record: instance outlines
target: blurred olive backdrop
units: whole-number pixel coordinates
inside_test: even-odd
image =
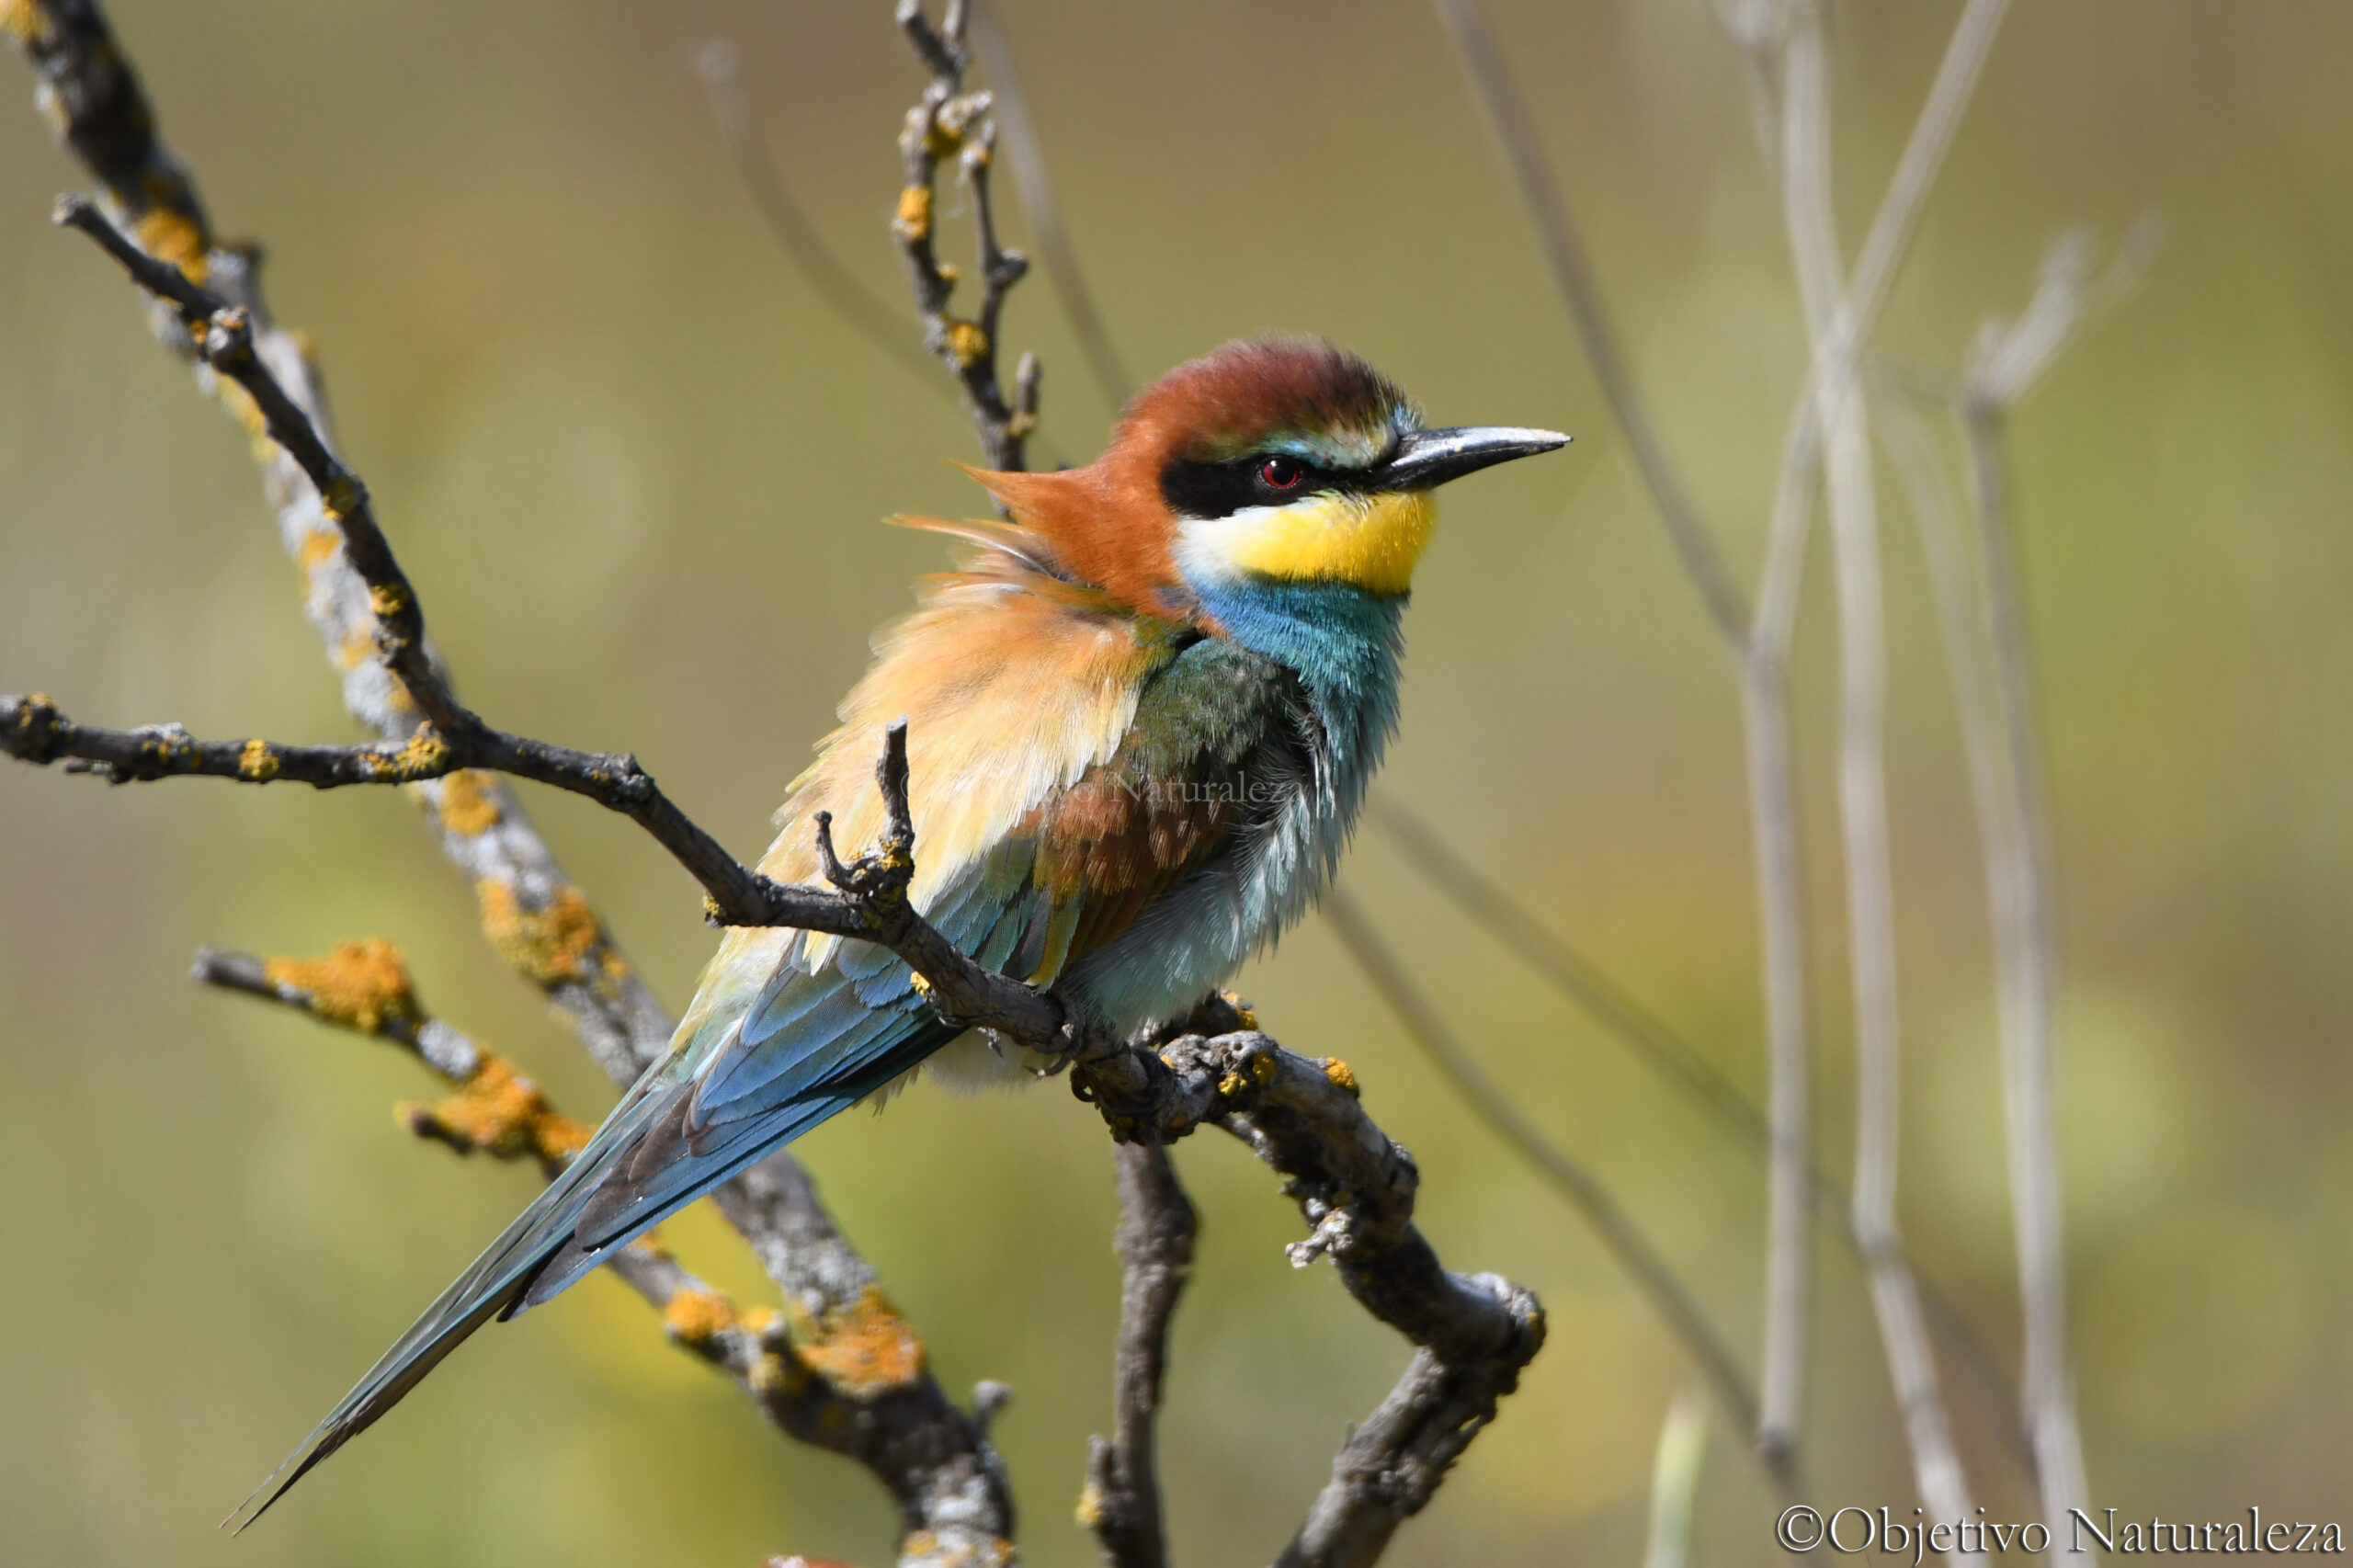
[[[2015,312],[2046,244],[2077,222],[2111,237],[2150,210],[2171,237],[2150,283],[2085,338],[2018,411],[2012,449],[2064,910],[2062,1090],[2073,1314],[2096,1503],[2178,1517],[2353,1514],[2353,13],[2332,0],[2264,6],[2041,0],[2016,7],[1902,281],[1881,344],[1909,363],[1953,367],[1987,313]],[[267,241],[273,301],[315,335],[342,433],[469,696],[498,722],[577,744],[634,748],[699,819],[745,853],[860,663],[868,630],[905,605],[937,542],[877,526],[896,510],[970,514],[981,504],[946,460],[975,455],[938,390],[880,358],[813,300],[733,182],[692,69],[715,36],[740,45],[743,79],[820,226],[849,265],[898,301],[892,136],[918,80],[882,0],[112,0],[108,7],[218,222]],[[113,790],[55,772],[0,767],[0,1559],[17,1563],[745,1563],[800,1550],[874,1563],[892,1532],[881,1493],[848,1465],[767,1431],[732,1388],[663,1343],[633,1297],[594,1280],[552,1308],[486,1335],[244,1540],[211,1526],[520,1203],[528,1174],[419,1146],[385,1113],[428,1088],[412,1063],[181,979],[201,944],[311,954],[373,933],[405,946],[427,1001],[521,1061],[577,1113],[610,1094],[478,936],[462,884],[394,793],[240,790],[204,782]],[[1358,347],[1448,421],[1555,425],[1578,436],[1563,454],[1452,491],[1410,622],[1404,733],[1381,789],[1450,825],[1455,842],[1707,1050],[1734,1079],[1761,1090],[1758,963],[1735,690],[1547,285],[1528,226],[1431,13],[1408,0],[1091,6],[1006,0],[1006,17],[1078,244],[1120,347],[1148,375],[1224,338],[1272,326]],[[99,257],[46,224],[73,172],[0,65],[0,690],[44,689],[91,722],[327,740],[349,734],[240,437],[149,337],[135,301]],[[1569,184],[1631,350],[1689,480],[1743,575],[1752,576],[1787,406],[1803,362],[1776,209],[1764,183],[1734,62],[1702,0],[1495,1],[1492,16]],[[1296,1050],[1346,1056],[1423,1170],[1425,1224],[1449,1263],[1529,1283],[1551,1311],[1552,1338],[1488,1435],[1393,1559],[1408,1564],[1632,1562],[1659,1420],[1691,1368],[1572,1213],[1496,1148],[1404,1040],[1312,920],[1243,985]],[[1024,1506],[1024,1549],[1040,1564],[1093,1559],[1071,1517],[1086,1434],[1106,1417],[1116,1307],[1110,1178],[1098,1119],[1057,1086],[978,1100],[919,1087],[880,1117],[848,1116],[803,1145],[826,1195],[959,1389],[996,1377],[1018,1391],[998,1430]],[[2013,1280],[1981,877],[1932,603],[1899,487],[1883,484],[1905,1015],[1904,1221],[1924,1267],[1962,1306],[2006,1385],[2016,1363]],[[1328,1270],[1293,1273],[1298,1218],[1252,1161],[1206,1136],[1177,1153],[1205,1214],[1200,1269],[1175,1337],[1168,1506],[1181,1561],[1264,1561],[1404,1353],[1346,1300]],[[1752,1362],[1763,1185],[1755,1160],[1434,902],[1376,836],[1345,875],[1520,1102],[1606,1177]],[[1811,1479],[1826,1505],[1913,1502],[1869,1313],[1849,1259],[1825,1241],[1812,1384]],[[1949,25],[1951,5],[1851,4],[1838,12],[1841,222],[1851,247],[1876,200]],[[1843,1171],[1851,1114],[1835,821],[1829,811],[1834,654],[1818,547],[1796,671],[1821,999],[1821,1156]],[[689,882],[633,829],[566,798],[531,801],[674,1006],[710,942]],[[1040,278],[1015,297],[1006,346],[1047,363],[1043,459],[1084,460],[1109,415]],[[1770,1503],[1720,1421],[1699,1551],[1709,1562],[1763,1562]],[[1947,1360],[1973,1480],[1990,1513],[2020,1517],[2029,1495],[1967,1369]],[[707,1217],[675,1227],[689,1262],[748,1292],[761,1287]]]

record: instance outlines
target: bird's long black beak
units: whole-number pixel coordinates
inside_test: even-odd
[[[1539,429],[1513,427],[1470,426],[1415,431],[1402,436],[1394,451],[1368,476],[1375,487],[1384,490],[1425,490],[1498,463],[1560,449],[1572,439],[1566,434]]]

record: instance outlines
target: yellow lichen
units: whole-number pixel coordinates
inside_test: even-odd
[[[316,572],[334,557],[342,541],[339,532],[326,528],[313,528],[304,533],[296,552],[297,566],[306,577]]]
[[[605,939],[598,918],[578,889],[568,884],[559,887],[543,909],[526,908],[510,884],[486,878],[477,883],[483,932],[516,970],[543,987],[588,978]]]
[[[489,789],[489,776],[473,769],[463,769],[449,774],[441,782],[438,816],[441,826],[449,832],[470,837],[484,833],[500,823],[503,812]]]
[[[943,115],[936,116],[930,120],[926,140],[926,153],[934,162],[941,162],[954,155],[965,142],[967,105],[950,104]]]
[[[488,1055],[461,1085],[457,1094],[435,1102],[404,1101],[395,1108],[396,1119],[415,1133],[438,1139],[468,1152],[480,1151],[506,1160],[529,1154],[551,1168],[562,1165],[586,1144],[591,1130],[552,1109],[537,1085],[497,1057]]]
[[[374,656],[376,647],[372,626],[359,626],[347,631],[338,643],[335,656],[338,669],[350,670]]]
[[[419,728],[397,754],[395,766],[402,777],[421,778],[433,776],[447,766],[449,756],[448,743],[429,729]]]
[[[142,249],[157,258],[176,265],[194,282],[202,285],[207,278],[207,239],[199,225],[179,210],[158,206],[143,213],[135,223],[135,233]]]
[[[663,1312],[664,1328],[672,1339],[688,1346],[701,1346],[739,1324],[739,1317],[731,1300],[719,1291],[688,1290],[675,1295]]]
[[[267,981],[282,991],[301,994],[308,1011],[324,1019],[370,1034],[381,1034],[422,1020],[400,949],[381,937],[338,945],[326,959],[315,960],[270,959],[264,965]]]
[[[1261,1085],[1271,1084],[1279,1074],[1280,1063],[1275,1055],[1270,1052],[1254,1057],[1247,1067],[1251,1076]]]
[[[904,241],[915,242],[927,238],[931,228],[934,196],[930,187],[923,185],[910,185],[903,188],[892,222],[893,231]]]
[[[792,1350],[798,1361],[824,1378],[829,1386],[849,1398],[866,1400],[910,1384],[923,1374],[926,1351],[919,1337],[878,1286],[869,1285],[849,1307],[830,1311],[810,1326]]]
[[[1074,1512],[1075,1520],[1084,1528],[1094,1530],[1101,1521],[1104,1499],[1100,1488],[1090,1479],[1084,1486],[1078,1497]]]
[[[279,762],[268,743],[258,737],[248,741],[241,750],[239,763],[239,777],[250,781],[266,782],[275,778],[279,772]]]
[[[899,1551],[901,1562],[919,1561],[943,1568],[1006,1568],[1017,1561],[1012,1541],[993,1536],[981,1541],[959,1540],[952,1545],[930,1530],[912,1530],[901,1540]],[[821,1560],[809,1559],[807,1568],[837,1568]],[[794,1560],[785,1559],[788,1565]]]
[[[1340,1058],[1324,1058],[1324,1073],[1328,1081],[1353,1097],[1359,1096],[1358,1085],[1350,1066]]]
[[[388,619],[405,611],[411,606],[409,597],[402,587],[396,585],[385,584],[371,587],[369,598],[371,611],[381,619]]]
[[[961,319],[949,319],[943,327],[943,341],[960,368],[971,368],[989,351],[989,336],[976,323]]]
[[[0,30],[22,44],[29,45],[42,41],[46,39],[46,19],[31,0],[0,0]]]
[[[1220,993],[1222,999],[1233,1010],[1242,1028],[1248,1030],[1256,1031],[1260,1026],[1254,1010],[1249,1003],[1237,993],[1230,990]]]
[[[1247,1082],[1239,1073],[1229,1073],[1221,1079],[1217,1086],[1218,1094],[1224,1097],[1232,1097],[1240,1094],[1248,1086]]]

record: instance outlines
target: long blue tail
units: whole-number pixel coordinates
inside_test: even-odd
[[[663,1085],[619,1107],[566,1169],[427,1309],[293,1453],[223,1523],[241,1530],[255,1521],[309,1471],[385,1414],[477,1327],[517,1303],[548,1263],[572,1239],[580,1214],[603,1181],[659,1119],[693,1093],[688,1082]],[[615,1244],[622,1244],[662,1217],[651,1215]]]
[[[869,1047],[842,1062],[800,1057],[745,1113],[727,1121],[704,1121],[696,1115],[699,1079],[673,1075],[674,1062],[655,1068],[619,1105],[569,1166],[415,1322],[296,1450],[223,1522],[242,1531],[308,1472],[389,1411],[464,1339],[494,1316],[512,1315],[564,1290],[660,1221],[917,1064],[959,1031],[916,1011],[893,1015],[867,1015],[871,1025],[855,1037]]]

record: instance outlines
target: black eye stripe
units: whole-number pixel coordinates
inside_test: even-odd
[[[1160,485],[1165,501],[1178,515],[1205,520],[1227,517],[1254,506],[1288,504],[1313,494],[1335,491],[1358,491],[1369,488],[1367,476],[1359,472],[1321,467],[1288,453],[1261,453],[1214,464],[1180,459],[1171,460],[1161,472]],[[1286,486],[1268,483],[1261,472],[1271,457],[1280,457],[1294,464],[1299,478]]]

